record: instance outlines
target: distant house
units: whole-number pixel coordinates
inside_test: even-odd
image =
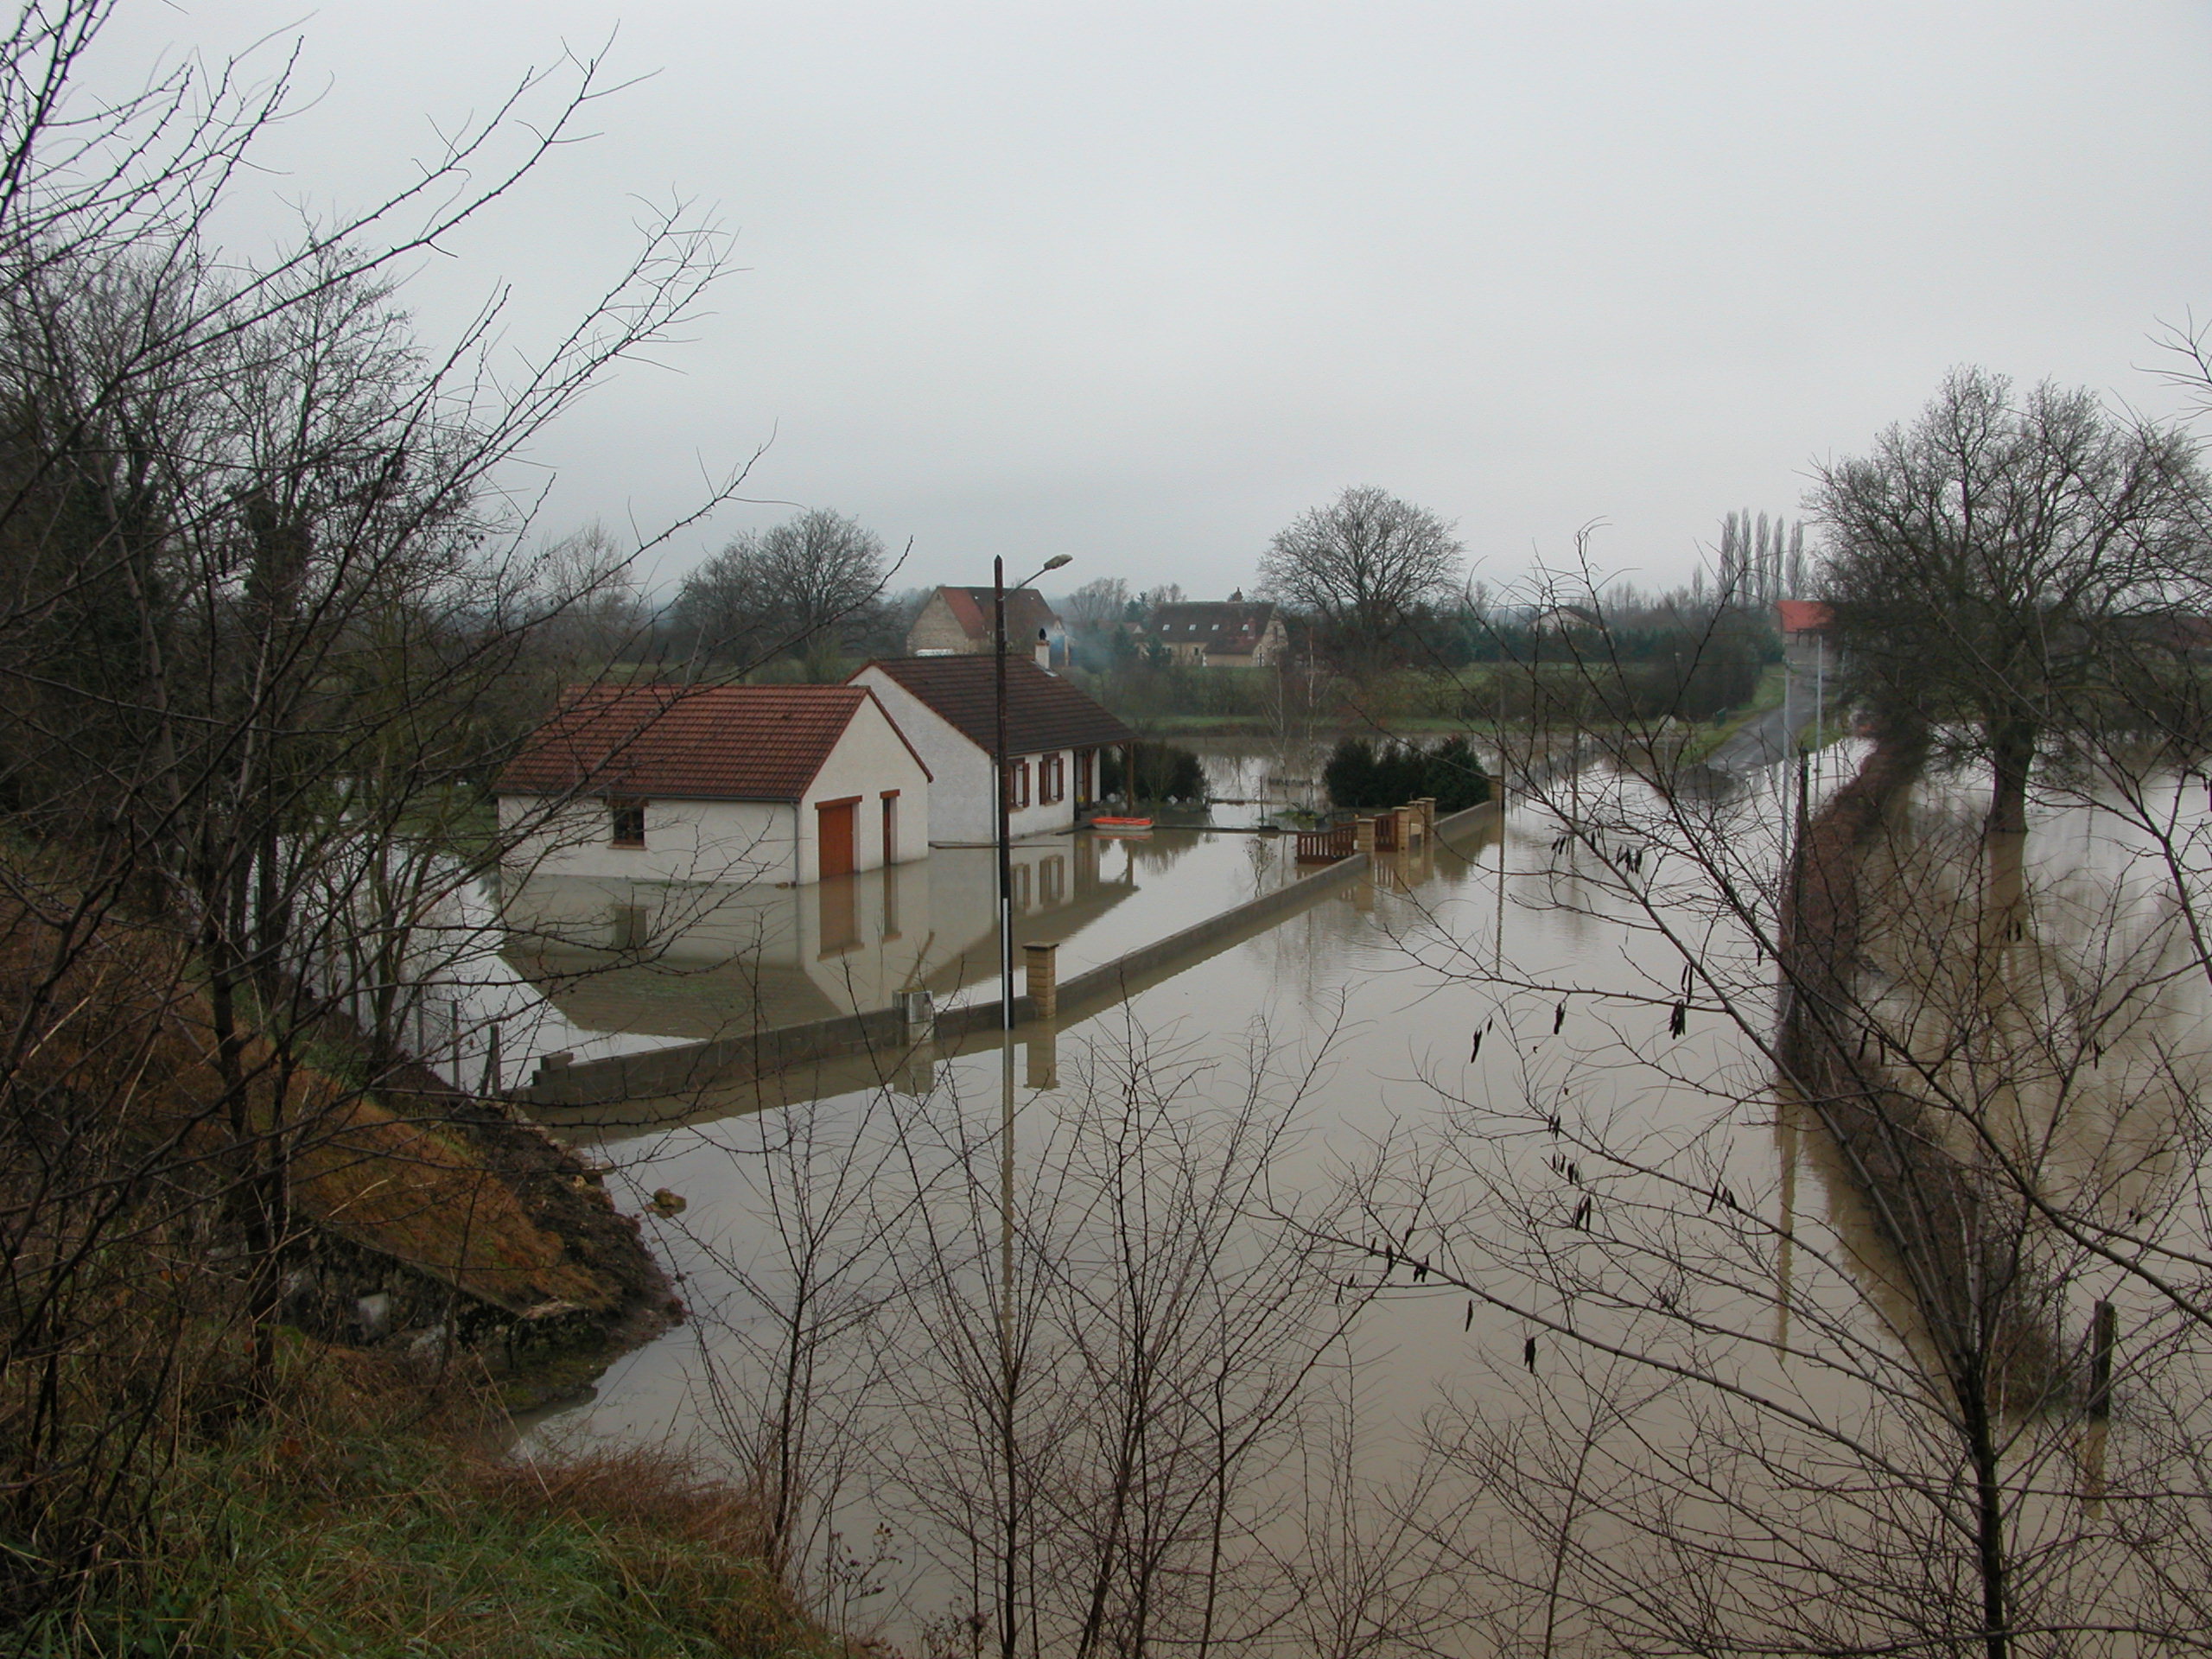
[[[1263,667],[1280,663],[1287,649],[1287,631],[1278,608],[1270,603],[1244,601],[1239,594],[1226,601],[1174,603],[1155,607],[1143,628],[1146,638],[1161,642],[1177,664],[1202,667]]]
[[[1831,632],[1834,622],[1833,607],[1825,602],[1805,601],[1780,601],[1776,605],[1779,629],[1786,640]]]
[[[930,840],[935,844],[982,844],[995,838],[995,803],[993,778],[995,722],[995,660],[993,657],[948,656],[881,660],[865,666],[847,683],[873,690],[928,766],[932,775]],[[1069,829],[1079,810],[1097,800],[1098,751],[1129,743],[1129,728],[1070,683],[1027,659],[1010,658],[1007,663],[1007,747],[1011,832],[1017,836]]]
[[[932,593],[907,632],[906,651],[913,657],[990,654],[995,645],[994,589],[988,588],[940,586]],[[1067,660],[1066,631],[1061,619],[1035,590],[1024,588],[1006,594],[1006,622],[1009,654],[1034,658],[1046,668],[1065,666]],[[1046,647],[1046,655],[1038,656],[1040,644]]]
[[[1785,660],[1794,673],[1824,675],[1834,660],[1831,644],[1835,620],[1833,607],[1824,602],[1808,601],[1780,601],[1775,606],[1777,626],[1783,639]]]
[[[807,883],[925,856],[931,809],[931,768],[867,688],[853,686],[649,686],[591,689],[575,693],[531,738],[498,782],[501,829],[525,835],[517,861],[531,874],[669,880]]]

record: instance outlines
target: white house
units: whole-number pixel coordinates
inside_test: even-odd
[[[847,683],[873,691],[928,766],[932,779],[929,839],[939,845],[981,844],[995,840],[993,764],[995,722],[995,657],[947,656],[874,661]],[[1132,741],[1127,726],[1072,684],[1026,658],[1009,656],[1007,670],[1008,781],[1011,834],[1022,836],[1071,829],[1079,811],[1098,798],[1098,751]]]
[[[652,686],[592,688],[572,694],[504,772],[497,789],[502,831],[520,836],[519,874],[670,881],[809,883],[925,857],[931,822],[931,771],[868,687],[847,686]]]

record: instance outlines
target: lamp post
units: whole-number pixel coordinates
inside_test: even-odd
[[[997,871],[997,933],[1000,975],[1000,1039],[1001,1086],[1001,1291],[997,1317],[1001,1390],[1001,1448],[1006,1476],[999,1615],[1002,1659],[1014,1659],[1019,1642],[1020,1484],[1017,1465],[1015,1401],[1019,1379],[1014,1338],[1014,1084],[1013,1033],[1014,1025],[1010,846],[1011,779],[1008,754],[1007,594],[1072,562],[1070,555],[1057,555],[1010,590],[1005,582],[1002,558],[994,558],[994,637],[995,660],[995,711],[994,761],[996,781],[995,844]]]
[[[1050,558],[1039,570],[1010,588],[1004,582],[1002,558],[994,558],[994,622],[995,666],[995,715],[994,760],[997,779],[995,843],[997,863],[998,939],[1001,990],[1001,1032],[1010,1032],[1014,1027],[1010,836],[1011,783],[1008,751],[1007,710],[1007,640],[1005,608],[1007,593],[1020,590],[1043,575],[1071,563],[1073,556],[1062,554]],[[1011,1058],[1007,1075],[1011,1077]]]

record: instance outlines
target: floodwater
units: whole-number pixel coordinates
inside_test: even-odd
[[[1777,897],[1799,804],[1782,769],[1662,798],[1597,767],[1439,846],[1390,858],[1275,925],[1078,1024],[1019,1033],[1006,1073],[995,1042],[881,1058],[559,1124],[590,1147],[676,1272],[691,1316],[533,1429],[532,1438],[672,1440],[791,1495],[793,1570],[825,1611],[917,1652],[991,1648],[1001,1605],[989,1552],[1011,1503],[1033,1531],[1019,1591],[1025,1652],[1159,1643],[1304,1652],[1465,1652],[1668,1643],[1669,1619],[1700,1605],[1785,1646],[1926,1623],[1926,1592],[1867,1582],[1867,1552],[1903,1548],[1945,1573],[1970,1542],[1944,1535],[1957,1462],[1924,1368],[1928,1335],[1865,1190],[1813,1116],[1775,1090]],[[2009,878],[2010,1017],[2082,1017],[2083,1066],[2012,1088],[2024,1139],[2060,1145],[2053,1166],[2136,1219],[2187,1185],[2205,1004],[2152,852],[2095,806],[2049,809]],[[1288,838],[1179,828],[1126,842],[1082,835],[1027,844],[1020,938],[1059,943],[1065,977],[1291,880]],[[953,998],[991,973],[988,855],[935,854],[923,886],[836,904],[843,961],[824,979],[819,921],[791,920],[785,1007],[861,1007],[918,977]],[[569,938],[553,994],[578,1024],[699,1039],[760,1018],[760,919],[671,929],[661,912],[609,923],[660,938],[647,961],[623,961],[617,938]],[[1979,875],[1911,887],[1874,926],[1871,992],[1935,1069],[1964,1069],[1955,963],[1914,976],[1916,930],[1979,916]],[[2076,1426],[2010,1443],[2027,1492],[2011,1521],[2078,1590],[2087,1557],[2055,1541],[2122,1468],[2140,1473],[2148,1443],[2087,1441]],[[2108,1268],[2050,1245],[2037,1313],[2063,1349],[2098,1299],[2120,1299],[2133,1330],[2158,1319]],[[1220,793],[1295,804],[1319,757],[1217,741],[1205,758]],[[1972,790],[1928,788],[1908,838],[1940,849],[1975,810]],[[2172,1385],[2186,1333],[2159,1326],[2163,1425],[2198,1421],[2201,1390]],[[1007,1355],[1019,1353],[1014,1485],[1001,1457]],[[1813,769],[1812,807],[1858,758],[1839,749]],[[562,901],[587,920],[607,909],[596,893]],[[1067,860],[1048,900],[1043,860]]]
[[[537,877],[507,897],[506,913],[516,931],[506,950],[577,1028],[691,1040],[887,1008],[901,988],[926,988],[943,1007],[996,995],[995,862],[988,848],[934,850],[925,861],[792,888]],[[1111,961],[1295,878],[1292,841],[1280,836],[1165,826],[1147,831],[1039,836],[1016,843],[1011,868],[1016,945],[1052,943],[1063,978]]]

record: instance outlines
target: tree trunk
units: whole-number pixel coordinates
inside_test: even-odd
[[[1991,742],[1993,791],[1986,827],[1992,833],[2022,834],[2026,830],[2025,810],[2028,783],[2035,753],[2037,733],[2032,722],[2016,717],[2003,717],[1989,721],[1988,729]]]
[[[1976,1551],[1981,1586],[1982,1638],[1986,1659],[2010,1659],[2007,1567],[2003,1525],[2001,1475],[1987,1395],[1978,1388],[1967,1403],[1969,1452],[1974,1466],[1976,1488]]]

